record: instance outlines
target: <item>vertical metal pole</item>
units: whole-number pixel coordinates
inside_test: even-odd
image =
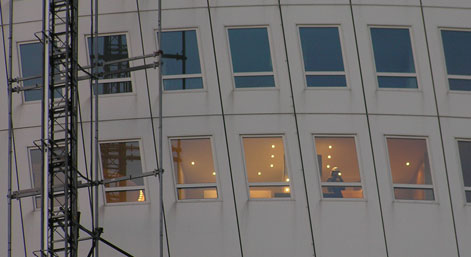
[[[160,257],[163,257],[163,211],[163,132],[162,128],[163,116],[163,91],[162,68],[162,52],[160,51],[158,62],[158,66],[159,86],[159,159],[160,163],[159,182],[159,236],[159,245]],[[162,20],[162,0],[158,0],[158,42],[159,50],[161,50]]]
[[[41,252],[43,256],[47,256],[48,246],[48,215],[49,217],[48,208],[48,180],[49,182],[48,173],[49,168],[48,155],[48,146],[49,138],[48,131],[49,105],[48,107],[49,99],[49,66],[49,40],[48,36],[49,14],[49,0],[43,0],[43,34],[42,38],[43,42],[43,84],[42,107],[42,124],[41,128],[42,132],[42,141],[41,145],[42,149],[42,189],[41,194],[42,198],[41,211]]]
[[[11,257],[12,251],[12,202],[11,198],[12,190],[12,139],[13,131],[12,118],[13,120],[12,113],[12,58],[13,20],[13,1],[10,1],[9,10],[9,57],[8,64],[9,68],[8,73],[8,132],[8,215],[8,237],[7,256]]]
[[[95,161],[95,165],[94,169],[95,175],[95,179],[98,180],[99,178],[99,171],[98,167],[99,157],[99,122],[99,107],[98,105],[99,101],[98,95],[99,87],[99,83],[98,78],[95,78],[94,95],[95,99]],[[99,12],[98,7],[98,0],[95,0],[95,27],[94,54],[94,74],[98,74],[98,16]],[[98,184],[95,185],[94,206],[95,204],[94,211],[95,211],[94,216],[95,229],[99,231],[99,203],[98,192],[99,188]],[[98,238],[95,238],[95,257],[99,257],[99,242]]]

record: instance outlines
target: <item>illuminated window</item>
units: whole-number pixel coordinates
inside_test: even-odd
[[[450,90],[456,90],[471,91],[471,31],[457,30],[442,30],[441,32],[443,43]]]
[[[176,181],[176,187],[179,200],[198,199],[218,199],[218,194],[216,182],[217,171],[215,170],[211,142],[210,138],[189,138],[187,139],[170,139],[173,161],[173,168]]]
[[[285,157],[283,138],[280,135],[275,137],[243,137],[243,142],[245,162],[250,198],[290,198],[291,196],[290,178],[287,171]]]
[[[195,30],[185,30],[181,31],[172,31],[162,32],[161,43],[164,54],[173,55],[178,58],[163,58],[163,64],[162,69],[164,90],[179,90],[202,89],[203,85],[199,53],[198,47],[197,34]]]
[[[126,61],[109,64],[111,65],[101,66],[98,68],[98,72],[110,73],[99,77],[99,83],[98,94],[111,94],[132,92],[131,76],[130,72],[111,73],[113,72],[129,68],[129,62]],[[98,64],[101,65],[105,62],[115,61],[128,58],[128,53],[126,35],[122,34],[114,35],[100,36],[94,40],[98,40]],[[91,38],[88,38],[88,47],[90,60],[93,60],[94,53],[92,51],[94,45],[92,46]]]
[[[139,142],[135,141],[130,141],[126,142],[116,142],[100,143],[101,161],[104,179],[112,179],[121,178],[127,176],[137,176],[142,175],[142,164],[141,160]],[[133,202],[142,202],[146,201],[145,187],[143,178],[138,178],[136,179],[119,181],[105,184],[106,203]]]
[[[269,41],[267,28],[229,28],[228,32],[232,64],[235,86],[237,88],[248,88],[271,87],[275,87]]]
[[[409,28],[379,28],[371,28],[371,35],[375,60],[376,70],[379,88],[418,88],[412,47]]]
[[[415,138],[400,138],[388,137],[387,142],[390,166],[392,177],[395,199],[404,200],[434,200],[433,186],[427,148],[427,144],[425,139]]]
[[[343,137],[315,136],[315,145],[316,149],[321,181],[321,185],[324,198],[363,198],[363,193],[356,150],[355,139],[354,137]]]
[[[346,87],[347,85],[345,75],[341,44],[340,40],[338,27],[300,27],[299,29],[306,77],[307,87]]]
[[[458,143],[460,157],[461,163],[461,168],[463,177],[464,187],[466,197],[466,201],[471,204],[471,141],[467,141],[461,140]]]

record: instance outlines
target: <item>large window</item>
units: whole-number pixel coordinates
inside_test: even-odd
[[[228,32],[232,65],[235,87],[242,88],[275,87],[275,82],[273,72],[269,40],[267,28],[229,28]]]
[[[307,87],[346,87],[347,85],[345,75],[344,65],[338,27],[300,27],[299,29],[303,56]]]
[[[124,69],[129,68],[129,61],[123,61],[104,66],[99,66],[98,72],[109,73],[99,77],[99,83],[98,94],[110,94],[132,92],[131,74],[129,72],[111,73]],[[115,61],[128,58],[127,40],[124,34],[101,36],[94,40],[98,40],[98,64],[101,65],[105,62]],[[88,45],[90,60],[94,60],[94,50],[92,45],[91,38],[88,38]]]
[[[245,161],[245,165],[249,189],[250,198],[287,198],[291,197],[290,179],[287,171],[283,139],[281,136],[269,136],[265,137],[242,137],[243,143]]]
[[[402,200],[434,200],[433,186],[429,161],[427,147],[426,139],[420,138],[404,138],[388,137],[387,142],[390,166],[394,191],[395,199]]]
[[[163,82],[164,90],[180,90],[199,89],[203,88],[200,60],[199,56],[197,34],[195,30],[184,30],[182,31],[172,31],[162,32],[161,42],[163,53],[167,55],[174,55],[170,58],[163,58],[163,64],[162,68],[163,76]]]
[[[466,200],[469,203],[471,203],[471,141],[459,140],[458,143],[460,157],[461,163],[461,167],[463,178]]]
[[[218,194],[216,180],[217,172],[214,166],[213,153],[210,138],[195,138],[177,139],[170,139],[173,162],[173,167],[176,183],[177,194],[179,200],[200,199],[218,199]]]
[[[320,174],[322,191],[324,198],[363,198],[363,192],[362,188],[356,149],[355,142],[355,138],[346,136],[341,137],[321,136],[315,136],[315,143]]]
[[[441,31],[444,49],[449,84],[450,90],[458,90],[471,91],[471,31],[447,30],[443,30]]]
[[[43,48],[42,44],[38,42],[33,43],[26,43],[19,46],[20,47],[21,73],[24,78],[42,75],[43,63],[43,53],[42,55]],[[32,90],[24,91],[24,100],[27,101],[42,100],[42,88]],[[42,78],[39,78],[31,80],[27,80],[23,82],[23,87],[31,87],[35,85],[42,86]]]
[[[128,175],[137,176],[142,174],[142,166],[139,142],[137,141],[128,141],[126,142],[116,142],[100,143],[101,162],[102,166],[103,176],[106,179],[120,178]],[[142,202],[146,201],[145,189],[143,177],[135,179],[109,183],[105,184],[105,196],[107,203],[134,202]]]
[[[418,88],[412,47],[409,28],[389,28],[373,27],[371,30],[371,35],[375,60],[376,70],[379,88]]]

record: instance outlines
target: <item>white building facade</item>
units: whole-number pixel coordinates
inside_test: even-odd
[[[99,103],[100,177],[111,178],[151,171],[157,168],[158,87],[163,86],[163,148],[165,228],[165,255],[179,257],[307,257],[353,256],[358,257],[462,257],[471,255],[471,113],[471,2],[466,0],[207,0],[163,0],[162,48],[165,54],[176,54],[179,58],[164,58],[163,85],[159,85],[157,69],[119,74],[100,78]],[[100,186],[99,223],[104,230],[103,237],[135,256],[157,256],[159,235],[158,178],[151,177]],[[99,4],[99,60],[108,61],[157,52],[157,1],[101,0]],[[14,190],[39,186],[40,154],[33,143],[41,138],[41,107],[39,90],[13,94],[13,119],[15,139]],[[32,0],[14,0],[13,77],[33,76],[41,72],[41,46],[35,35],[41,30],[41,2]],[[27,198],[13,203],[13,256],[32,256],[40,248],[40,212],[35,199]],[[81,81],[80,86],[80,111],[79,170],[86,174],[90,165],[90,81]],[[79,64],[90,65],[90,1],[80,1],[79,36]],[[6,147],[0,154],[0,173],[7,175],[8,97],[5,85],[0,102],[0,142]],[[81,223],[91,227],[90,206],[87,189],[80,189]],[[6,231],[7,197],[0,198],[0,231]],[[0,257],[7,253],[7,233],[0,233]],[[100,244],[100,256],[120,256],[113,249]],[[120,62],[109,69],[116,69],[144,64],[140,61]],[[80,242],[80,256],[86,256],[91,242]],[[7,195],[7,179],[0,180],[1,195]],[[8,20],[8,1],[2,1],[4,21]],[[6,83],[6,75],[3,68],[0,77]]]

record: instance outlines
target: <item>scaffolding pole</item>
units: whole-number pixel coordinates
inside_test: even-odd
[[[12,74],[12,52],[13,30],[13,1],[10,1],[9,8],[9,39],[8,37],[9,44],[8,71],[7,77],[8,83],[8,194],[8,215],[7,213],[8,219],[8,229],[7,256],[11,257],[12,251],[12,201],[11,197],[12,191],[12,153],[13,127],[12,120],[13,122],[12,111],[12,80],[11,82]],[[3,14],[2,17],[3,20]]]

